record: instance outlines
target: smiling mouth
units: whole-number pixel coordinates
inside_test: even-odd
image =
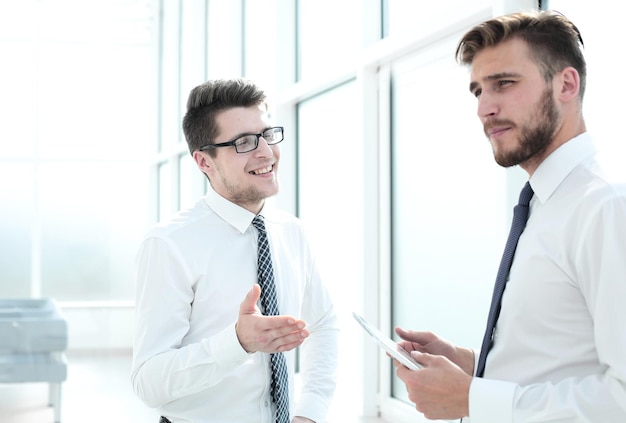
[[[264,168],[259,169],[257,170],[251,171],[248,173],[255,175],[261,175],[269,173],[273,170],[273,165],[271,165]]]

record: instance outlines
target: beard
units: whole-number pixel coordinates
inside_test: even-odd
[[[226,192],[227,197],[230,201],[243,207],[249,206],[253,207],[264,202],[264,200],[277,194],[279,189],[278,182],[276,178],[273,187],[262,189],[253,185],[242,185],[236,182],[232,182],[221,175],[219,175],[220,181]]]
[[[536,108],[537,112],[529,119],[529,123],[520,126],[520,136],[518,140],[518,147],[511,151],[497,151],[494,147],[494,156],[495,160],[500,166],[507,167],[515,166],[525,162],[535,156],[539,155],[547,149],[553,138],[557,130],[559,122],[559,112],[553,99],[553,91],[551,87],[547,87],[538,103]],[[511,121],[498,119],[489,122],[490,125],[503,125],[518,126]]]

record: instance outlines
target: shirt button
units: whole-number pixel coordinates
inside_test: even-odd
[[[265,407],[268,407],[269,405],[269,401],[265,401],[264,403]]]

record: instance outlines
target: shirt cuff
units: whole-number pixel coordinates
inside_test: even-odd
[[[298,416],[305,417],[316,422],[322,422],[326,421],[329,405],[329,401],[313,393],[303,393],[299,399],[293,416]]]
[[[217,364],[226,368],[238,366],[247,360],[250,356],[240,344],[235,329],[235,324],[232,324],[216,334],[202,341],[203,346],[209,355],[211,355]]]
[[[517,386],[515,383],[474,377],[471,383],[469,394],[469,417],[472,422],[491,423],[512,423],[513,419],[513,404],[515,392]]]

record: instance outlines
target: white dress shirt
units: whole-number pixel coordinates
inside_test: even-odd
[[[535,193],[530,205],[530,216],[517,248],[502,302],[502,310],[497,324],[494,345],[488,356],[484,378],[474,378],[470,388],[469,404],[471,423],[547,422],[574,423],[578,422],[609,423],[626,422],[626,265],[626,191],[624,186],[609,183],[599,167],[592,141],[586,133],[566,143],[550,155],[531,176],[530,183]]]
[[[270,423],[275,412],[270,393],[271,372],[268,354],[258,352],[249,355],[240,345],[235,330],[240,305],[257,279],[257,231],[251,224],[254,214],[228,201],[209,188],[208,194],[192,208],[179,213],[169,222],[158,225],[149,232],[138,253],[135,343],[131,377],[134,390],[143,401],[173,422],[207,422]],[[311,334],[301,347],[300,368],[302,383],[298,404],[294,404],[295,351],[285,352],[290,382],[290,415],[306,417],[318,422],[324,421],[335,386],[338,334],[336,316],[328,293],[323,284],[301,223],[293,216],[267,207],[261,213],[265,218],[274,269],[279,310],[282,315],[291,315],[306,321]]]

